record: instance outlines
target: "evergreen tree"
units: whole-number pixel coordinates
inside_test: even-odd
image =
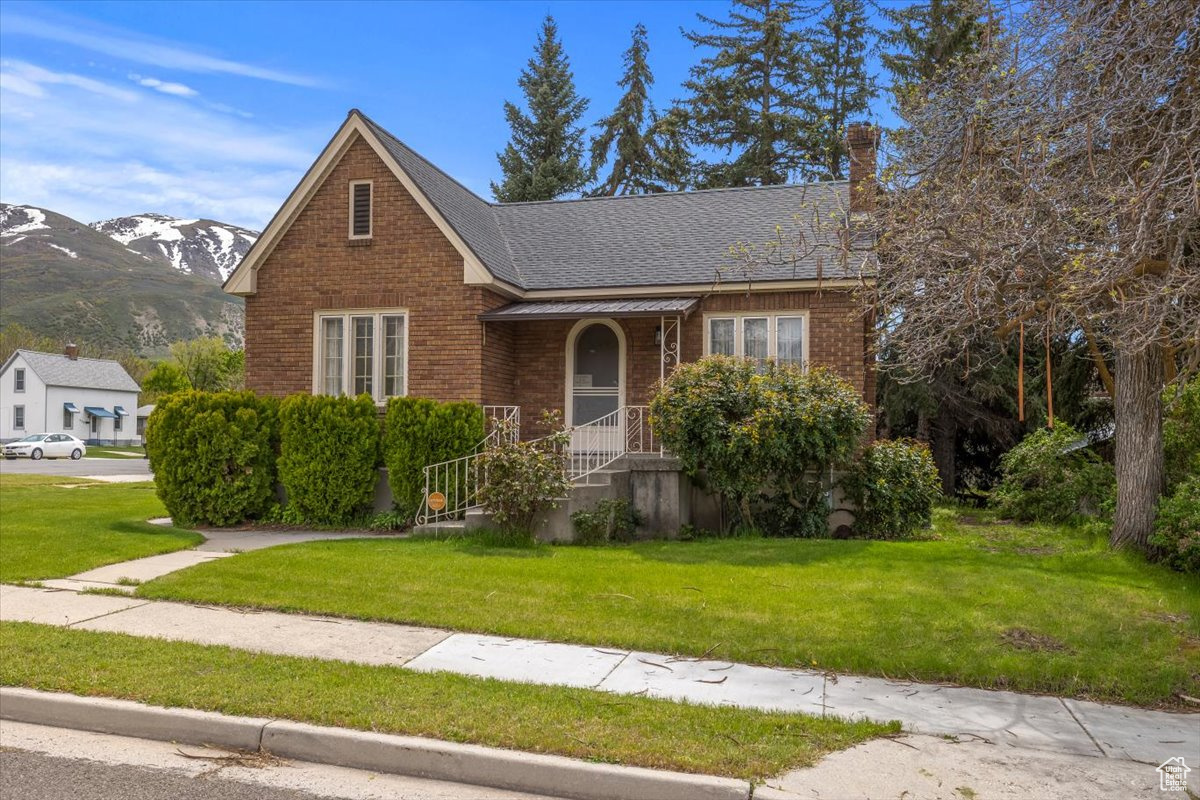
[[[802,124],[803,149],[810,163],[801,171],[807,179],[842,180],[848,176],[848,154],[845,144],[845,130],[852,118],[865,116],[876,91],[874,79],[866,70],[867,35],[869,30],[865,0],[831,0],[825,12],[806,33],[808,52],[804,60],[809,91],[809,107]]]
[[[612,113],[597,123],[600,133],[592,142],[592,170],[595,175],[612,158],[612,166],[608,176],[590,193],[597,196],[651,193],[681,188],[686,182],[686,157],[682,166],[674,149],[680,141],[657,114],[648,96],[648,91],[654,80],[647,62],[648,45],[645,27],[639,22],[632,31],[632,42],[624,57],[624,74],[618,85],[626,90]]]
[[[959,56],[977,50],[982,40],[985,27],[982,17],[983,9],[982,0],[929,0],[900,8],[881,8],[882,14],[892,27],[881,32],[880,39],[883,49],[880,56],[882,64],[892,76],[892,90],[898,111],[903,116],[912,103],[919,102],[922,87]]]
[[[713,31],[683,33],[693,45],[716,50],[691,69],[691,77],[683,86],[691,94],[680,105],[687,112],[689,142],[700,147],[725,151],[733,160],[698,163],[698,183],[705,188],[785,183],[808,163],[801,142],[802,121],[808,106],[800,81],[804,42],[795,27],[799,9],[793,0],[736,0],[727,21],[697,15]]]
[[[525,96],[529,114],[511,102],[505,102],[505,115],[511,130],[510,142],[498,156],[503,176],[501,183],[491,183],[492,192],[500,202],[550,200],[581,189],[590,179],[583,163],[585,128],[578,124],[589,102],[577,95],[568,59],[558,38],[557,26],[552,16],[547,15],[537,41],[536,51],[517,82]]]

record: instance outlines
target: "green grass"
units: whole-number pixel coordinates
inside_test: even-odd
[[[198,533],[148,524],[145,520],[167,514],[150,483],[108,484],[57,476],[31,475],[0,475],[0,581],[12,582],[64,577],[100,566],[192,547],[204,540]],[[69,484],[78,488],[59,488]]]
[[[144,447],[138,446],[107,446],[97,445],[88,447],[87,458],[103,458],[133,461],[145,455]],[[123,453],[133,454],[135,455],[122,455]]]
[[[823,754],[899,730],[899,726],[687,704],[578,689],[532,685],[299,658],[262,655],[232,649],[18,623],[0,623],[0,684],[135,700],[160,706],[193,708],[230,714],[289,719],[317,724],[410,735],[655,768],[707,773],[755,779],[811,764]]]
[[[762,663],[1091,698],[1144,705],[1179,706],[1177,694],[1200,695],[1200,582],[1106,548],[1104,539],[1073,528],[999,524],[987,514],[940,509],[935,516],[935,540],[911,542],[751,539],[643,543],[603,548],[541,546],[529,549],[490,548],[472,540],[349,540],[303,544],[252,552],[190,568],[139,586],[137,596],[411,623],[488,633]]]

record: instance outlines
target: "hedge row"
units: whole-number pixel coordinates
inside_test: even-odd
[[[244,392],[212,393],[189,391],[164,396],[147,422],[146,447],[159,496],[177,524],[224,526],[280,514],[276,491],[282,485],[286,502],[281,518],[288,523],[346,524],[370,510],[380,462],[386,463],[398,510],[407,518],[415,514],[423,497],[423,466],[470,453],[483,437],[484,422],[481,408],[469,403],[440,403],[418,398],[393,398],[389,405],[384,426],[371,398],[294,395],[281,401]]]

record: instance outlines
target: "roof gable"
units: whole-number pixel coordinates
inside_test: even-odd
[[[52,354],[18,349],[0,371],[6,371],[18,354],[45,385],[96,389],[140,393],[140,387],[118,361],[83,358],[72,359],[63,354]]]
[[[495,205],[481,198],[357,110],[353,111],[227,282],[224,290],[233,294],[254,294],[256,271],[357,135],[367,141],[464,259],[464,283],[490,286],[515,298],[577,292],[637,293],[660,288],[746,284],[721,273],[738,264],[730,255],[740,244],[758,248],[789,234],[791,225],[813,220],[832,229],[815,237],[837,240],[837,230],[849,217],[849,185],[846,181]],[[834,283],[858,278],[841,270],[835,241],[781,263],[756,269],[752,278],[756,284]]]

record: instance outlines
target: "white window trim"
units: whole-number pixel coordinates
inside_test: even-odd
[[[63,416],[64,422],[63,431],[73,431],[75,426],[75,413],[67,411],[64,407],[63,411],[64,417]]]
[[[13,375],[13,379],[14,393],[25,393],[27,384],[27,374],[25,368],[14,368]],[[20,376],[20,388],[17,388],[17,377]]]
[[[411,316],[407,308],[372,308],[368,309],[334,309],[315,311],[313,317],[312,394],[321,394],[321,384],[323,375],[321,359],[321,320],[325,318],[341,318],[343,322],[343,351],[342,378],[343,394],[349,394],[352,380],[353,359],[350,350],[352,317],[374,317],[375,340],[376,344],[373,360],[373,399],[377,405],[385,405],[389,396],[382,395],[384,383],[384,355],[382,318],[388,316],[399,316],[404,318],[404,343],[403,356],[404,370],[401,396],[407,396],[409,392],[411,325]]]
[[[26,407],[23,405],[13,405],[13,430],[26,430],[26,426],[27,422],[26,417]],[[20,424],[17,423],[17,416],[18,409],[20,412]]]
[[[349,239],[355,240],[370,239],[373,235],[373,221],[374,201],[373,180],[354,180],[349,182],[348,197],[348,233]],[[356,234],[354,230],[354,209],[355,187],[365,185],[370,186],[368,210],[368,234]]]
[[[779,318],[800,318],[802,322],[802,368],[807,371],[810,361],[809,311],[805,310],[774,310],[766,311],[711,312],[703,314],[704,344],[704,355],[712,355],[711,328],[711,320],[730,319],[734,321],[734,357],[745,357],[743,319],[768,319],[768,345],[767,358],[778,359],[777,334]]]

